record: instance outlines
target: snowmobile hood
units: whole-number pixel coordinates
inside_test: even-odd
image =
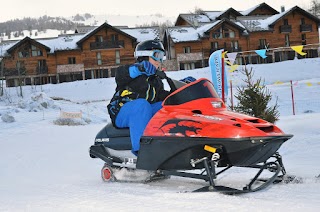
[[[211,82],[203,78],[178,89],[167,97],[163,103],[163,107],[150,121],[144,133],[144,136],[166,136],[220,138],[262,137],[269,136],[280,136],[284,134],[280,129],[273,124],[258,118],[253,117],[239,113],[228,111],[224,103],[218,96]]]

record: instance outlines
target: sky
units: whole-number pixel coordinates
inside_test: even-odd
[[[279,152],[282,156],[287,173],[301,178],[303,183],[275,184],[264,190],[253,193],[236,196],[230,196],[217,193],[185,193],[209,184],[203,180],[175,177],[162,181],[145,184],[139,183],[106,183],[101,180],[100,171],[103,165],[103,160],[89,158],[88,148],[93,144],[96,134],[110,121],[106,107],[115,89],[115,78],[107,78],[37,86],[23,86],[23,98],[16,96],[20,92],[15,88],[5,88],[5,95],[0,100],[0,211],[19,212],[23,211],[32,212],[57,211],[69,212],[142,211],[233,211],[237,212],[258,211],[264,212],[285,211],[296,212],[307,211],[313,212],[320,211],[320,170],[319,166],[320,156],[319,152],[320,144],[320,74],[319,70],[320,58],[313,59],[294,60],[269,64],[250,65],[248,69],[253,68],[256,77],[261,77],[268,82],[268,87],[273,95],[279,96],[280,112],[280,120],[276,123],[285,133],[295,135],[280,147]],[[217,185],[224,185],[241,188],[252,178],[256,170],[233,167],[216,178]],[[90,119],[92,123],[81,126],[60,126],[52,123],[59,118],[60,109],[65,112],[76,112],[83,111],[83,116]],[[208,67],[202,69],[168,72],[168,76],[178,80],[189,75],[198,79],[204,77],[211,79]],[[297,114],[295,116],[291,114],[290,80],[293,80]],[[244,76],[237,72],[229,76],[237,86]],[[2,118],[6,113],[14,117],[15,123],[4,122]],[[306,113],[307,109],[314,113]]]
[[[282,5],[289,8],[297,5],[305,9],[309,8],[311,0],[302,0],[298,1],[294,0],[227,0],[222,1],[218,0],[162,0],[158,2],[157,1],[141,0],[92,0],[88,1],[70,0],[67,1],[63,0],[45,1],[41,0],[15,0],[13,1],[3,1],[1,4],[0,22],[11,20],[16,18],[33,17],[39,17],[44,15],[68,17],[80,14],[89,13],[93,15],[104,15],[108,14],[117,15],[144,15],[161,14],[169,17],[171,16],[176,17],[181,13],[188,13],[192,11],[196,8],[200,8],[209,11],[222,11],[232,7],[239,11],[248,9],[263,2],[267,3],[279,12]]]

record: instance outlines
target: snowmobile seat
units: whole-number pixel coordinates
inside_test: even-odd
[[[106,132],[107,137],[111,138],[118,137],[130,137],[130,135],[129,128],[118,128],[114,127],[112,123],[107,124],[104,128],[104,129]]]

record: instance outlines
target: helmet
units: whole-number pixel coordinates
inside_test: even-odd
[[[163,58],[165,54],[164,46],[163,45],[160,41],[156,40],[149,40],[141,42],[136,46],[134,54],[135,58],[144,57],[150,57],[157,61],[162,61]]]

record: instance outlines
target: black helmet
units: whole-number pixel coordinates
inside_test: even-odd
[[[144,57],[152,57],[154,53],[154,50],[158,50],[161,52],[163,52],[163,56],[164,56],[165,50],[163,45],[160,41],[156,40],[149,40],[141,42],[136,46],[135,51],[135,53],[134,54],[135,58]],[[162,58],[161,59],[162,61]]]

